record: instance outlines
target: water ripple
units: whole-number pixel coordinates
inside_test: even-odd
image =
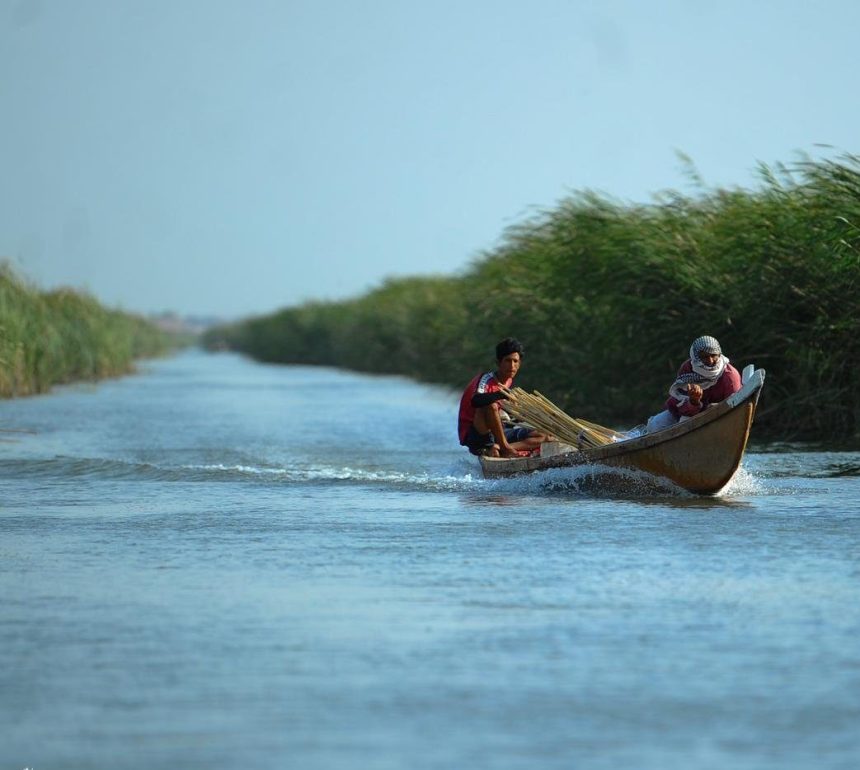
[[[84,478],[93,480],[194,483],[241,483],[271,485],[285,484],[378,486],[397,491],[411,490],[470,493],[488,495],[659,498],[691,499],[696,497],[668,481],[634,470],[594,465],[552,469],[539,473],[504,479],[484,479],[472,462],[460,461],[435,472],[425,472],[321,463],[300,463],[290,468],[251,462],[229,463],[191,463],[165,464],[134,460],[76,457],[58,455],[52,458],[28,459],[13,459],[0,462],[0,469],[7,476],[22,478]],[[765,491],[758,477],[742,469],[720,496],[724,498],[760,494]]]

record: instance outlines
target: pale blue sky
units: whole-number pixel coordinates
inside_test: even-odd
[[[645,201],[664,188],[693,192],[675,150],[689,154],[709,185],[754,186],[756,162],[789,162],[821,143],[857,153],[860,4],[851,0],[581,1],[244,0],[0,0],[0,254],[43,288],[64,284],[87,289],[109,305],[145,312],[165,310],[232,317],[269,311],[309,299],[356,296],[391,275],[457,272],[499,241],[505,227],[579,189],[593,188],[623,200]]]

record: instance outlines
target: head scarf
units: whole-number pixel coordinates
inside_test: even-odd
[[[724,372],[729,359],[722,354],[720,344],[714,337],[705,335],[694,340],[690,348],[690,360],[693,371],[679,376],[670,388],[669,395],[680,402],[688,401],[687,388],[688,384],[697,384],[705,391],[718,381]],[[701,359],[702,354],[714,354],[719,357],[713,366],[706,365]]]

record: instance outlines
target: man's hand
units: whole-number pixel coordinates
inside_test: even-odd
[[[696,384],[690,384],[687,389],[687,393],[691,404],[695,406],[700,405],[703,392],[702,388]]]

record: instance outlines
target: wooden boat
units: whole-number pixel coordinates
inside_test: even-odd
[[[710,407],[698,415],[660,431],[602,446],[579,449],[553,441],[541,446],[541,456],[517,458],[479,457],[485,478],[507,477],[585,464],[637,470],[666,479],[692,493],[709,495],[716,494],[728,484],[740,465],[747,443],[758,400],[764,382],[765,372],[750,365],[743,372],[741,389],[724,401]]]

